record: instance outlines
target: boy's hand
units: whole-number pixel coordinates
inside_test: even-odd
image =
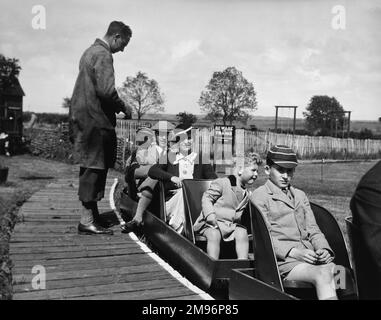
[[[312,264],[316,264],[318,260],[318,255],[312,250],[306,249],[302,249],[292,248],[289,254],[290,257],[300,261],[305,262]]]
[[[208,224],[215,228],[218,228],[217,220],[216,219],[216,214],[214,213],[212,213],[208,215],[206,219],[207,224]]]
[[[326,249],[318,249],[316,252],[316,253],[318,256],[318,262],[321,264],[327,264],[333,261],[334,258],[331,256],[330,252]]]

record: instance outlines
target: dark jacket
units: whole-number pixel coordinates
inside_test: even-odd
[[[374,289],[375,289],[374,293],[376,296],[368,298],[375,299],[381,299],[381,160],[376,165],[369,170],[362,178],[359,183],[351,200],[350,205],[353,217],[353,223],[359,228],[364,241],[369,250],[369,253],[376,267],[376,273],[373,277]]]
[[[109,146],[116,147],[115,129],[116,121],[115,113],[124,112],[130,113],[116,92],[112,54],[106,43],[99,39],[96,40],[83,54],[80,60],[79,67],[79,73],[75,85],[71,100],[70,115],[70,120],[73,127],[73,136],[76,149],[80,156],[79,160],[81,166],[85,167],[101,169],[112,166],[116,150],[114,152],[111,147],[108,151],[103,150]]]
[[[172,183],[171,178],[174,176],[179,176],[179,164],[173,164],[174,153],[169,152],[166,157],[166,161],[160,160],[159,164],[156,164],[151,167],[148,173],[149,177],[165,182],[164,183],[165,190],[172,190],[178,188]],[[194,165],[193,178],[196,179],[215,179],[218,177],[210,164],[201,164],[199,163]]]

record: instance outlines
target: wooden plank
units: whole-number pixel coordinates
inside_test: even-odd
[[[97,295],[87,296],[85,300],[151,300],[162,299],[177,298],[183,296],[188,296],[192,291],[184,287],[171,287],[169,288],[153,288],[149,289],[130,292],[115,293],[111,293],[107,295]],[[69,300],[83,300],[83,297],[74,297]]]
[[[81,270],[83,269],[69,271],[59,272],[50,272],[46,274],[46,280],[48,281],[63,280],[80,278],[95,277],[99,277],[112,275],[125,274],[125,273],[130,274],[146,273],[155,272],[162,270],[162,268],[156,263],[153,260],[151,263],[147,263],[143,265],[135,265],[119,267],[97,268],[86,270]],[[28,274],[18,274],[13,276],[13,283],[16,284],[30,283],[35,275],[30,273]],[[169,277],[169,274],[166,275]]]
[[[42,264],[46,267],[47,266],[52,266],[61,265],[59,266],[68,265],[76,265],[80,266],[81,264],[88,265],[94,263],[101,264],[105,262],[109,262],[113,261],[129,259],[138,259],[140,256],[145,257],[144,253],[140,250],[136,250],[135,252],[119,254],[109,255],[110,256],[100,255],[104,252],[99,253],[99,255],[91,256],[80,257],[76,257],[73,252],[73,256],[67,255],[68,256],[56,259],[52,255],[49,260],[44,256],[34,258],[35,264]],[[19,260],[17,263],[18,267],[29,266],[33,264],[33,260]]]
[[[125,283],[110,284],[90,286],[84,286],[71,288],[47,290],[41,290],[25,293],[16,293],[13,297],[14,300],[23,299],[33,300],[40,299],[58,299],[80,297],[88,297],[94,295],[104,295],[112,293],[118,293],[138,291],[145,289],[150,289],[165,288],[168,292],[174,287],[178,287],[179,283],[173,279],[165,280],[167,279],[161,279],[157,280],[151,279],[145,281]]]
[[[73,244],[66,246],[49,246],[41,247],[37,246],[33,247],[10,247],[10,254],[15,256],[19,255],[32,254],[45,254],[63,252],[79,252],[84,251],[107,250],[117,250],[121,249],[134,248],[138,249],[137,245],[133,243],[129,243],[115,244],[112,244],[103,245],[105,244],[92,245],[85,245],[79,244],[73,245]]]
[[[32,269],[34,265],[38,264],[44,266],[47,272],[57,272],[75,270],[80,269],[85,270],[89,270],[102,267],[104,268],[111,267],[120,267],[150,263],[153,261],[151,258],[144,254],[134,254],[132,255],[127,255],[115,257],[85,258],[85,261],[78,262],[79,259],[68,259],[72,261],[62,260],[55,260],[48,263],[44,264],[44,261],[39,261],[35,263],[19,263],[15,265],[13,269],[15,274],[21,273],[22,274],[30,274]],[[65,263],[61,263],[64,261]]]
[[[41,253],[21,254],[12,254],[12,260],[16,263],[21,262],[21,263],[25,262],[26,263],[30,261],[40,261],[44,260],[44,265],[53,260],[62,259],[72,259],[94,257],[118,256],[123,255],[128,255],[133,254],[142,253],[141,249],[137,247],[129,247],[127,248],[112,249],[100,250],[99,249],[93,250],[86,250],[86,249],[78,251],[64,252]]]
[[[62,228],[68,226],[73,226],[73,225],[77,226],[79,222],[79,217],[76,218],[78,219],[69,219],[71,220],[63,219],[55,219],[35,220],[23,221],[18,224],[18,228],[22,228],[24,227],[32,229],[40,226],[53,227],[60,227]]]
[[[37,209],[28,209],[26,206],[20,213],[23,215],[32,215],[38,213],[39,215],[54,214],[58,214],[64,216],[76,216],[80,217],[80,214],[81,210],[78,206],[78,208],[70,209],[54,209],[46,207],[42,207]],[[108,207],[106,208],[98,207],[101,213],[107,212],[111,212],[110,208]]]
[[[71,279],[59,280],[46,280],[46,290],[51,290],[71,288],[79,287],[92,286],[104,285],[109,284],[128,283],[144,281],[152,281],[153,279],[157,280],[164,279],[162,280],[168,279],[168,273],[163,270],[156,270],[148,273],[130,274],[120,274],[106,275],[91,277]],[[29,292],[34,291],[33,287],[31,282],[19,285],[13,285],[13,292],[16,293]]]
[[[179,295],[170,297],[158,298],[156,299],[159,300],[203,300],[199,295],[195,293],[196,294],[190,295]]]
[[[65,221],[68,223],[75,221],[79,222],[78,221],[80,217],[79,215],[74,215],[70,216],[66,215],[65,216],[55,215],[47,215],[41,214],[43,215],[33,215],[23,216],[21,222],[25,223],[28,222],[33,223],[43,221],[52,221],[54,222]]]
[[[11,250],[20,248],[21,249],[28,249],[39,248],[60,247],[64,248],[68,246],[88,247],[105,245],[109,246],[126,245],[134,245],[136,244],[127,238],[124,240],[112,241],[107,244],[101,239],[95,239],[91,242],[87,241],[86,242],[78,241],[68,241],[58,240],[51,242],[41,242],[31,240],[23,242],[11,242],[10,245]]]
[[[175,297],[177,295],[190,298],[199,297],[181,284],[144,252],[140,248],[128,235],[120,233],[120,229],[117,225],[113,227],[115,235],[86,236],[77,234],[77,227],[80,217],[81,205],[77,197],[78,179],[61,179],[51,183],[44,189],[36,193],[26,202],[18,213],[20,222],[16,224],[10,243],[10,254],[14,264],[13,272],[14,286],[14,299],[60,299],[64,298],[73,299],[87,299],[92,297],[105,298],[129,297],[130,299]],[[43,265],[46,271],[47,281],[47,290],[32,291],[31,282],[35,274],[31,273],[33,266],[38,264]],[[108,195],[113,179],[109,174],[106,191],[106,196],[98,205],[100,212],[107,212],[109,218],[114,216],[109,208]]]
[[[72,233],[56,235],[52,234],[38,234],[26,233],[28,234],[16,235],[12,236],[11,239],[12,243],[15,239],[27,238],[25,239],[28,240],[34,239],[37,241],[44,241],[44,237],[53,240],[81,241],[88,243],[95,241],[101,240],[107,242],[111,242],[115,240],[121,241],[124,240],[126,241],[131,240],[127,234],[119,233],[114,233],[114,235],[80,235],[76,233]]]

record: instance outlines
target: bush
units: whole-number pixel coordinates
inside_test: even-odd
[[[63,122],[69,122],[69,116],[68,114],[50,113],[35,113],[37,116],[37,122],[40,123],[48,124],[53,125],[57,125]],[[23,115],[23,122],[27,122],[31,119],[31,115],[35,112],[24,112]]]

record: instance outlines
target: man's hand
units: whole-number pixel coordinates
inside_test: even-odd
[[[122,111],[125,115],[124,119],[131,119],[132,114],[131,109],[131,108],[124,103],[124,109],[123,107]]]
[[[176,176],[172,176],[174,177],[171,177],[171,181],[175,184],[177,188],[181,188],[182,186],[182,179]]]
[[[333,261],[334,257],[331,256],[330,252],[326,249],[318,249],[316,252],[316,253],[318,257],[318,263],[323,264],[327,264]]]
[[[318,255],[312,250],[306,249],[302,249],[292,248],[289,253],[289,256],[299,261],[306,262],[312,264],[316,264],[318,260]]]

